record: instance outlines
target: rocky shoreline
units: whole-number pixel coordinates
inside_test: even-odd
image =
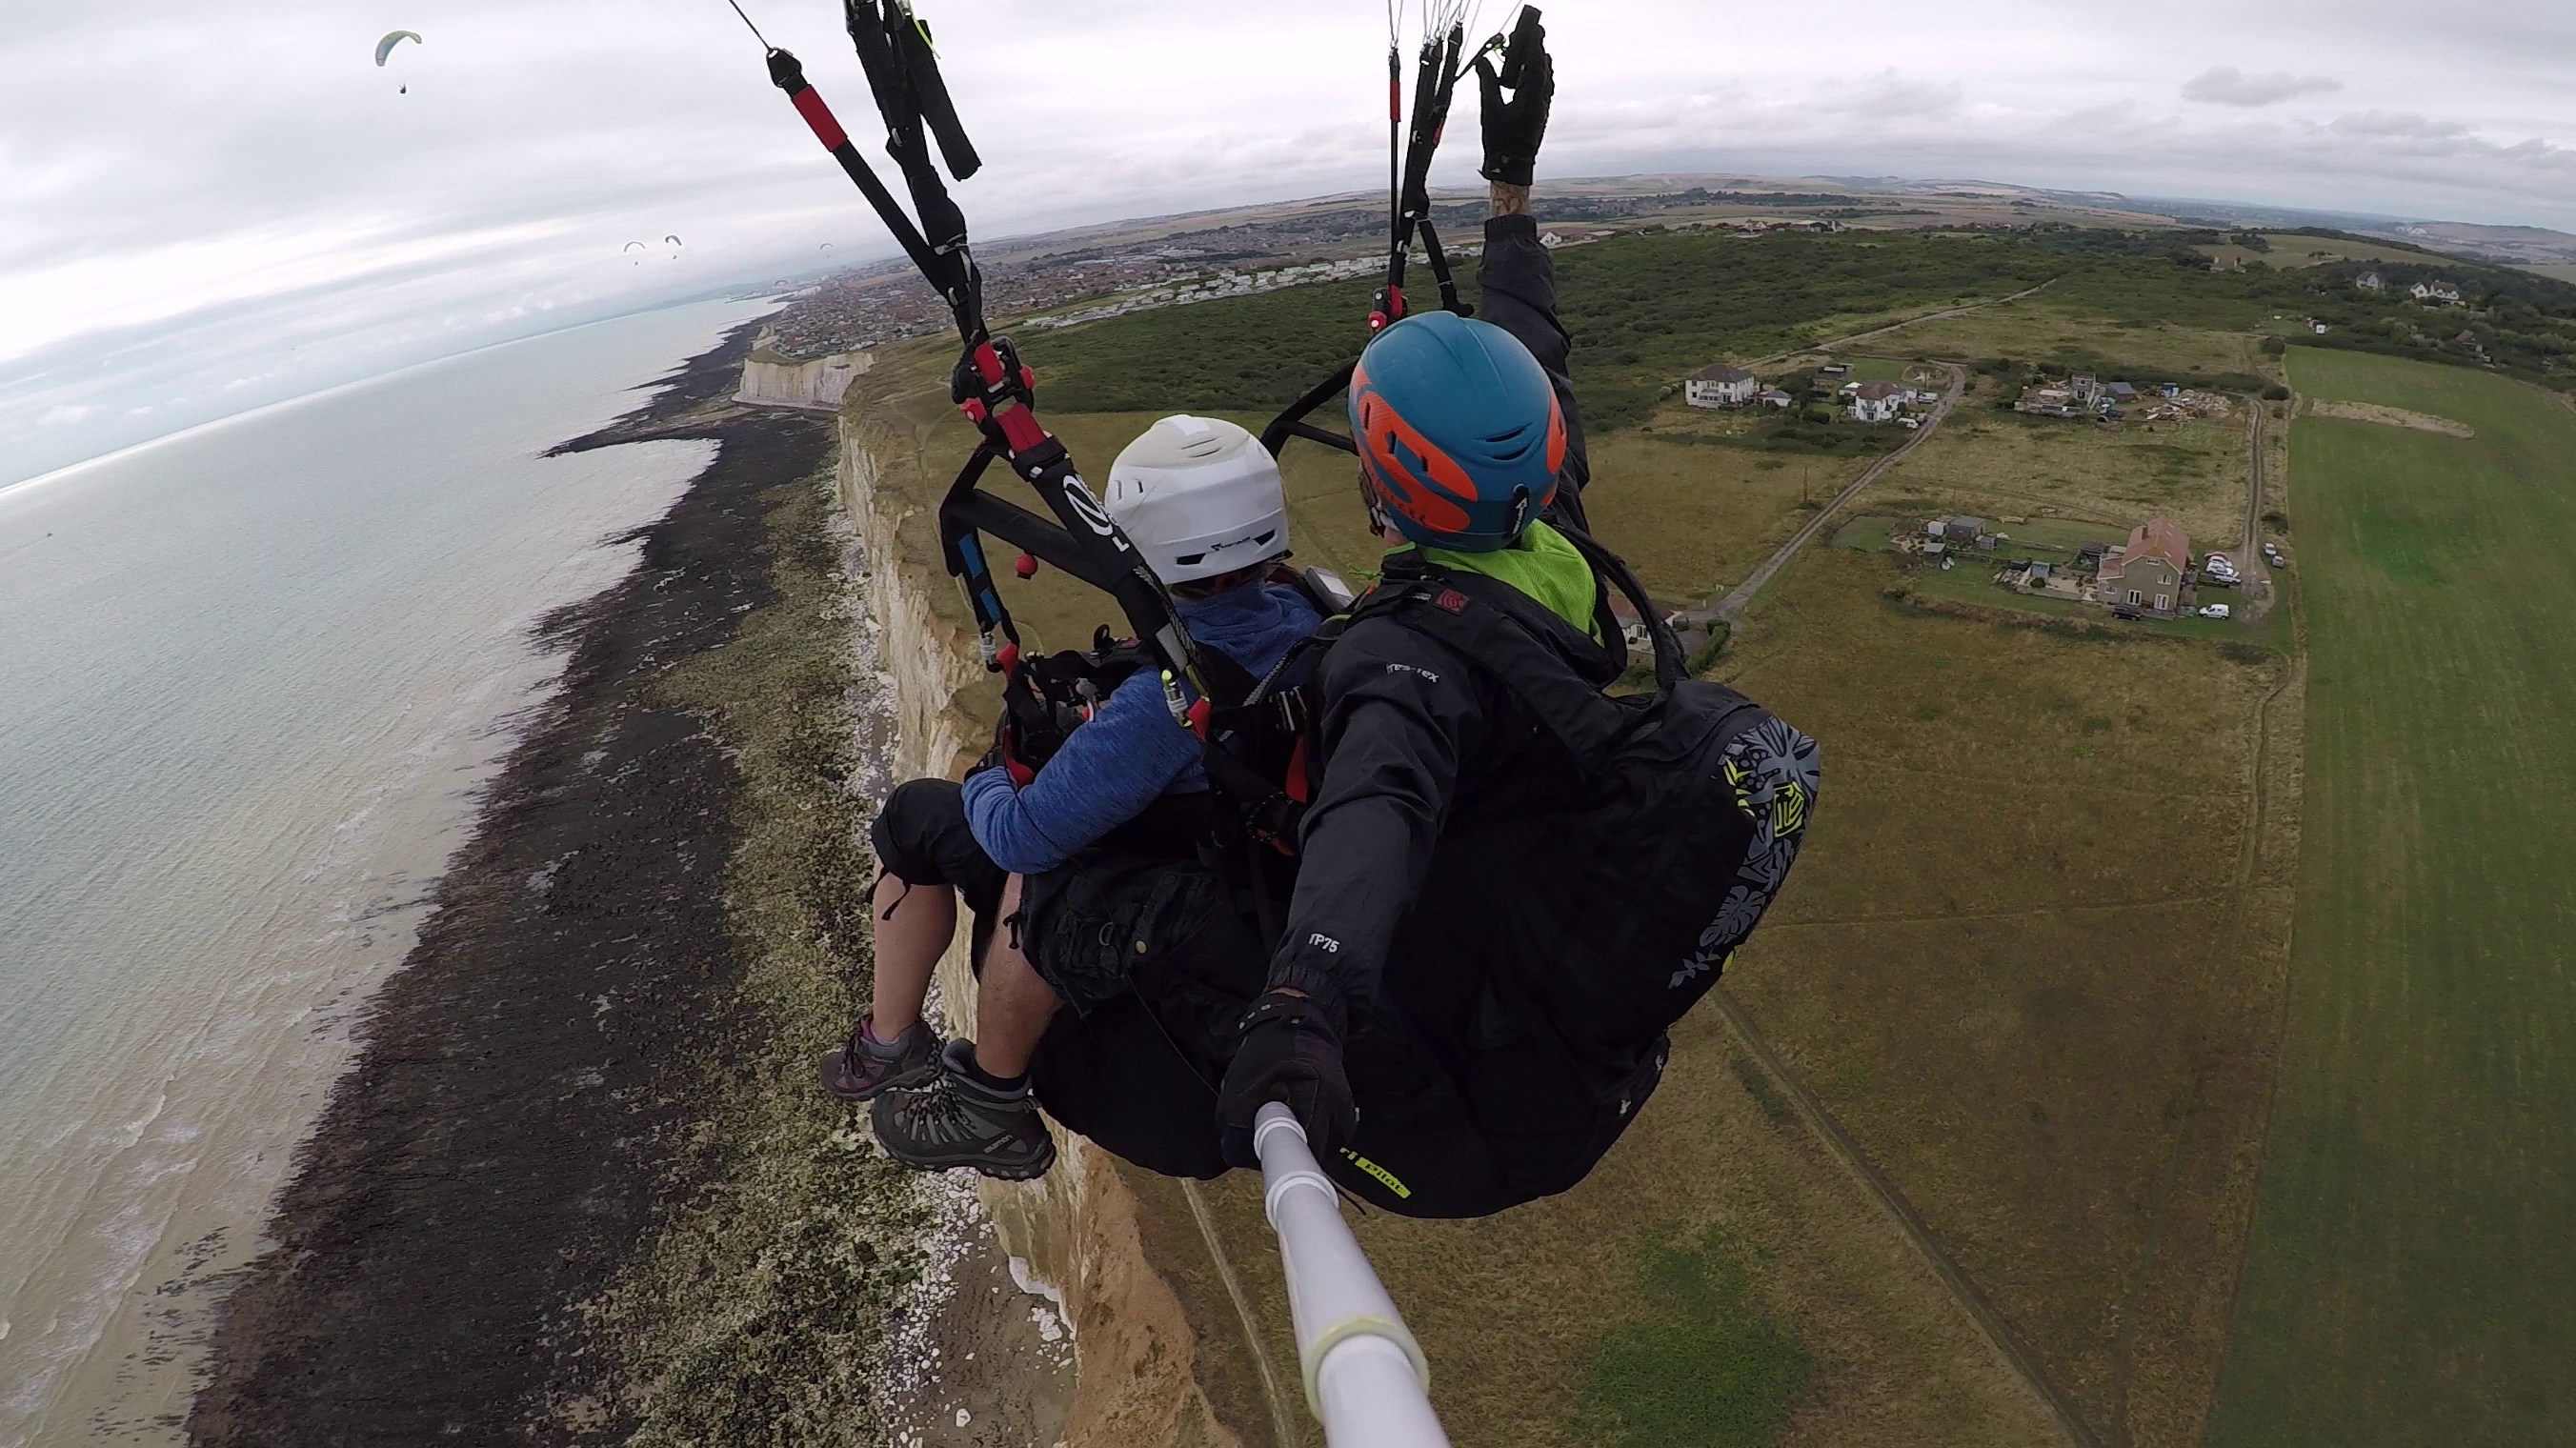
[[[547,620],[543,640],[568,655],[559,696],[527,724],[448,872],[414,951],[365,1012],[358,1063],[336,1086],[268,1226],[269,1248],[228,1290],[186,1430],[197,1443],[504,1442],[872,1443],[970,1389],[936,1441],[1051,1443],[1071,1365],[964,1204],[882,1161],[850,1116],[811,1088],[811,1057],[842,1029],[867,980],[867,857],[858,824],[877,779],[851,721],[867,697],[846,535],[831,508],[832,419],[731,404],[756,322],[678,368],[643,407],[560,451],[658,439],[711,439],[717,454],[666,517],[635,532],[642,560],[620,584]],[[980,1343],[979,1370],[941,1372],[943,1341]]]

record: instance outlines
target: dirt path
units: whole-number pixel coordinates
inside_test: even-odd
[[[2009,304],[2037,294],[2053,284],[2054,279],[2003,297],[1942,310],[1884,325],[1859,334],[1824,342],[1758,359],[1747,367],[1757,367],[1813,352],[1844,347],[1928,322],[1953,319],[1992,307]]]
[[[2248,393],[2244,395],[2249,417],[2249,486],[2245,528],[2236,558],[2247,601],[2242,620],[2249,627],[2259,622],[2272,608],[2276,594],[2260,548],[2260,522],[2267,486],[2267,440],[2268,407],[2258,394]]]
[[[1803,1081],[1784,1063],[1722,983],[1708,997],[1739,1042],[1790,1101],[1795,1111],[1855,1182],[1886,1213],[1985,1336],[1996,1353],[2046,1407],[2068,1442],[2083,1448],[2105,1448],[2077,1411],[2069,1394],[2048,1375],[2036,1355],[1961,1268],[1943,1252],[1920,1215],[1847,1134]]]

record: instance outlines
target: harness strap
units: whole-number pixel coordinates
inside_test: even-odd
[[[1602,761],[1633,729],[1643,714],[1616,701],[1569,667],[1564,658],[1514,615],[1511,600],[1523,598],[1515,589],[1491,579],[1439,570],[1446,576],[1378,590],[1360,604],[1356,619],[1391,615],[1483,667],[1526,705],[1587,770]]]
[[[1476,574],[1441,567],[1414,556],[1400,572],[1390,566],[1390,579],[1356,607],[1354,619],[1393,614],[1484,667],[1522,702],[1587,768],[1601,761],[1647,717],[1646,711],[1612,698],[1575,671],[1544,637],[1565,627],[1563,621],[1510,585]],[[1653,649],[1660,695],[1667,695],[1687,678],[1687,663],[1677,638],[1660,618],[1642,584],[1618,557],[1579,529],[1559,527],[1599,577],[1620,590],[1644,620]],[[1605,653],[1624,664],[1625,646]]]

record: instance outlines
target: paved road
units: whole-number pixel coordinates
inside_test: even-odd
[[[1966,385],[1966,370],[1953,364],[1934,362],[1950,376],[1947,391],[1916,431],[1896,449],[1880,458],[1813,515],[1796,533],[1714,606],[1685,610],[1675,616],[1675,627],[1688,635],[1685,645],[1694,648],[1706,637],[1708,621],[1721,618],[1731,626],[1757,593],[1812,539],[1836,518],[1843,507],[1931,436],[1959,401]]]
[[[1710,620],[1723,619],[1731,626],[1762,587],[1840,512],[1841,508],[1930,436],[1958,401],[1965,386],[1965,370],[1950,364],[1936,363],[1950,374],[1951,386],[1921,427],[1900,447],[1880,459],[1830,501],[1748,577],[1714,606],[1682,610],[1674,615],[1674,625],[1682,635],[1685,648],[1695,651],[1706,639]],[[1757,367],[1818,351],[1829,351],[1932,321],[1951,319],[2031,297],[2053,284],[2052,280],[1994,300],[1941,310],[1855,334],[1758,359],[1749,366]]]

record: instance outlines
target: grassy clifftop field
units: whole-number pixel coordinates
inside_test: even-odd
[[[2189,234],[2040,233],[1623,236],[1557,253],[1578,386],[1593,433],[1592,519],[1662,599],[1708,603],[1741,579],[1890,444],[1851,444],[1848,424],[1686,410],[1677,382],[1712,361],[1754,365],[1766,382],[1839,360],[1896,379],[1940,358],[1971,378],[1959,408],[1862,498],[1855,515],[1979,511],[2044,542],[2174,516],[2203,549],[2258,535],[2298,543],[2267,618],[2122,631],[2017,602],[1966,569],[1930,580],[1894,553],[1816,543],[1766,587],[1712,668],[1823,741],[1826,785],[1804,866],[1727,982],[1737,1017],[1707,1005],[1679,1027],[1669,1083],[1597,1174],[1573,1192],[1481,1223],[1357,1225],[1435,1364],[1434,1399],[1462,1444],[2545,1442],[2576,1416],[2566,1265],[2576,1167],[2544,1109],[2571,1096],[2549,931],[2564,901],[2542,876],[2568,852],[2570,660],[2556,633],[2576,414],[2539,386],[2575,384],[2576,287],[2309,239],[2299,265],[2212,272]],[[1369,287],[1347,284],[1244,297],[1024,337],[1047,416],[1093,475],[1154,415],[1189,408],[1259,423],[1357,348]],[[1185,1193],[1139,1177],[1153,1251],[1201,1312],[1202,1343],[1246,1441],[1312,1441],[1303,1412],[1264,1409],[1255,1363],[1293,1364],[1273,1249],[1249,1178]],[[2012,415],[2012,393],[2033,368],[2182,383],[2214,401],[2201,413],[2106,428]],[[1283,460],[1299,554],[1365,583],[1377,566],[1343,455],[1297,443]],[[1109,609],[1045,573],[1002,585],[1049,648],[1077,644]],[[2365,267],[2402,286],[2411,268],[2486,288],[2460,313],[2353,287]],[[972,445],[925,376],[907,400],[934,473]],[[2456,420],[2476,436],[2337,417],[2307,411],[2316,397]]]
[[[2474,438],[2328,417],[2300,419],[2293,432],[2315,710],[2308,733],[2310,797],[2284,1073],[2214,1441],[2228,1446],[2424,1442],[2504,1445],[2564,1441],[2576,1424],[2576,1150],[2565,1113],[2576,1096],[2576,983],[2570,979],[2569,862],[2576,850],[2576,666],[2565,620],[2576,607],[2576,414],[2535,390],[2458,370],[2298,349],[2290,373],[2302,396],[2376,404],[2467,424]]]

